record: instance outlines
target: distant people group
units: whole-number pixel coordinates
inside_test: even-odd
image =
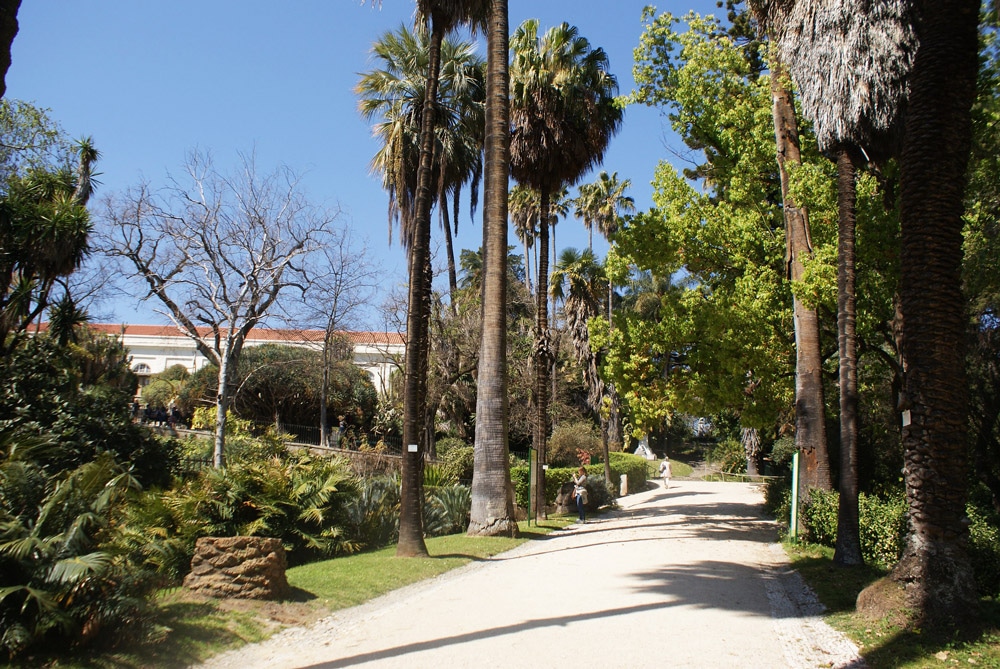
[[[138,401],[134,401],[132,407],[132,417],[135,421],[152,426],[171,427],[188,427],[188,419],[175,405],[168,408],[147,406],[143,408]]]

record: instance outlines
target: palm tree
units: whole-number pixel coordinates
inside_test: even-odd
[[[592,230],[595,226],[608,242],[618,229],[622,214],[634,212],[634,198],[625,195],[626,190],[631,187],[631,179],[620,181],[616,172],[609,176],[606,171],[601,171],[597,181],[580,187],[580,192],[576,202],[576,216],[583,219],[588,231],[588,243],[592,249]],[[609,441],[618,444],[623,442],[621,419],[618,409],[620,402],[614,385],[609,383],[604,388],[610,413],[604,427],[603,436],[605,450]],[[609,325],[613,327],[614,284],[609,276],[607,295],[607,316]]]
[[[891,153],[894,135],[898,134],[900,101],[905,89],[902,81],[909,69],[914,47],[912,31],[905,24],[906,7],[899,3],[887,3],[868,16],[856,8],[807,0],[790,7],[781,5],[766,7],[764,12],[776,37],[779,61],[792,63],[790,69],[796,80],[811,78],[801,86],[805,114],[813,118],[819,147],[834,156],[838,173],[838,340],[840,395],[840,494],[835,562],[846,565],[862,564],[858,504],[857,427],[857,362],[855,282],[856,168],[865,154],[882,160]],[[821,39],[810,43],[810,58],[800,58],[802,34],[821,34]],[[830,95],[843,102],[833,106],[822,97]],[[903,38],[894,41],[883,38],[890,32]],[[831,68],[826,64],[832,55],[837,63]]]
[[[580,252],[573,248],[567,248],[561,253],[551,277],[550,290],[554,302],[562,301],[566,327],[573,343],[575,357],[582,367],[585,386],[588,390],[587,403],[601,422],[604,452],[603,457],[606,481],[611,481],[606,420],[601,410],[606,387],[599,375],[597,357],[590,347],[588,320],[602,313],[602,300],[606,279],[603,268],[596,259],[591,248]]]
[[[471,509],[468,533],[472,535],[518,535],[514,512],[513,491],[509,468],[507,378],[508,180],[510,157],[510,114],[508,56],[508,0],[490,0],[487,25],[487,100],[486,109],[484,241],[485,265],[483,300],[482,336],[480,349]]]
[[[424,29],[409,30],[403,26],[380,36],[371,49],[380,66],[363,74],[355,89],[360,98],[359,109],[365,120],[380,119],[374,126],[374,133],[380,140],[380,147],[370,164],[372,172],[381,175],[383,186],[389,194],[389,240],[391,244],[394,225],[399,224],[403,246],[408,249],[413,231],[420,124],[425,95],[429,45],[429,36]],[[475,211],[482,168],[485,63],[471,42],[445,39],[441,46],[441,66],[435,128],[434,159],[432,173],[445,238],[452,301],[457,283],[448,200],[454,212],[454,225],[457,232],[459,200],[464,186],[470,185],[470,209]]]
[[[462,21],[477,19],[482,15],[483,3],[473,1],[417,0],[417,16],[429,38],[421,100],[418,86],[403,87],[408,93],[397,114],[386,128],[386,147],[393,146],[397,149],[385,163],[392,166],[392,188],[396,198],[403,197],[404,207],[398,209],[403,223],[411,221],[410,229],[401,235],[409,251],[409,284],[404,403],[404,445],[402,473],[399,556],[427,555],[422,530],[422,456],[419,448],[426,388],[426,360],[429,348],[428,322],[430,315],[430,210],[434,200],[432,193],[437,115],[442,117],[440,126],[447,127],[445,111],[439,103],[442,46],[445,34]],[[407,177],[413,167],[413,126],[419,123],[415,180]],[[418,62],[409,71],[419,70],[419,49],[413,49],[400,63]],[[365,92],[367,84],[392,80],[376,77],[362,80],[359,92]],[[454,121],[459,127],[464,118],[458,108]],[[460,74],[468,70],[458,66],[453,73]],[[361,113],[367,113],[364,100]],[[454,275],[454,257],[450,261]],[[394,206],[391,198],[390,215]]]
[[[517,185],[510,191],[508,205],[509,215],[516,235],[522,243],[524,251],[526,268],[526,286],[529,293],[533,293],[531,278],[531,252],[538,234],[538,195],[529,186]]]
[[[889,577],[904,585],[906,604],[915,612],[918,624],[955,626],[974,616],[976,600],[971,567],[964,548],[969,534],[964,519],[967,490],[965,445],[967,402],[964,360],[964,302],[961,290],[962,196],[971,141],[971,107],[975,97],[978,43],[977,32],[979,3],[972,0],[901,0],[885,3],[862,3],[847,10],[833,2],[802,0],[772,8],[783,49],[797,55],[791,73],[802,89],[804,113],[813,116],[820,145],[844,150],[853,144],[870,154],[891,153],[905,97],[905,116],[900,157],[901,205],[901,307],[903,318],[904,395],[903,438],[910,535],[902,558]]]
[[[0,296],[0,352],[8,353],[15,347],[19,338],[43,313],[50,304],[51,293],[57,281],[78,269],[90,251],[88,239],[92,226],[86,206],[94,186],[92,167],[99,155],[89,137],[76,143],[77,164],[75,172],[66,168],[56,171],[34,169],[11,180],[6,194],[0,201],[0,213],[10,224],[0,231],[0,247],[6,252],[0,255],[0,282],[4,287],[4,294]]]
[[[622,123],[622,111],[613,103],[618,81],[608,71],[608,59],[603,49],[591,49],[589,42],[578,35],[577,29],[565,23],[551,29],[539,38],[537,20],[527,20],[517,29],[511,39],[511,175],[520,183],[536,189],[540,192],[539,221],[548,221],[552,193],[574,183],[588,170],[600,161],[609,142]],[[539,289],[536,296],[537,306],[533,360],[535,373],[535,410],[534,443],[540,465],[545,465],[548,430],[549,370],[552,358],[548,319],[547,290]],[[537,281],[539,287],[548,285],[549,230],[543,223],[539,230],[539,259]],[[544,469],[539,465],[536,469],[535,509],[538,518],[544,518]]]
[[[608,241],[617,229],[620,218],[623,213],[635,212],[634,199],[623,194],[631,185],[631,179],[620,181],[616,172],[609,176],[606,171],[601,171],[596,182],[580,185],[578,197],[574,200],[575,216],[581,218],[588,232],[588,248],[592,248],[592,235],[594,226]]]

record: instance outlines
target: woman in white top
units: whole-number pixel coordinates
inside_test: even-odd
[[[578,512],[579,521],[585,524],[585,508],[587,492],[585,486],[587,478],[585,468],[581,466],[578,470],[578,474],[572,478],[575,486],[574,495]]]
[[[662,478],[665,489],[669,487],[669,483],[671,476],[671,464],[668,457],[666,455],[659,466],[659,471]]]

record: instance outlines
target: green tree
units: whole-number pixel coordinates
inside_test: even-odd
[[[91,177],[92,166],[99,156],[88,138],[76,144],[78,165],[75,170],[64,164],[34,165],[31,159],[26,160],[27,170],[17,170],[18,158],[6,164],[8,179],[2,186],[3,194],[0,203],[0,282],[5,287],[0,302],[0,350],[8,354],[18,343],[30,324],[36,321],[50,304],[50,296],[57,282],[77,270],[90,250],[89,237],[92,227],[86,205],[93,189]],[[28,116],[27,123],[44,122],[41,116]],[[37,130],[43,134],[54,131],[43,126]],[[4,115],[14,113],[5,104]]]
[[[787,61],[802,93],[805,115],[813,121],[820,149],[832,156],[837,165],[838,201],[838,339],[841,455],[838,536],[835,561],[846,566],[862,563],[858,512],[857,335],[855,245],[857,192],[856,169],[869,156],[883,164],[899,134],[899,110],[916,43],[906,3],[895,3],[877,8],[846,8],[827,3],[802,2],[791,8],[773,3],[762,3],[782,61]],[[822,37],[802,43],[806,27]]]
[[[622,111],[614,102],[618,82],[608,71],[608,59],[603,49],[592,49],[588,41],[579,36],[577,29],[564,23],[539,36],[537,20],[528,20],[515,31],[511,39],[511,175],[520,183],[536,189],[540,193],[539,222],[550,221],[550,198],[561,189],[573,184],[602,159],[608,143],[621,124]],[[534,360],[536,425],[534,441],[540,464],[544,463],[549,420],[548,411],[550,367],[553,357],[548,320],[548,271],[549,229],[543,224],[539,228],[539,262]],[[535,487],[537,516],[544,517],[544,470],[539,465]]]
[[[656,173],[655,210],[634,216],[618,231],[607,264],[612,277],[623,283],[631,267],[677,281],[659,295],[660,305],[643,313],[616,313],[614,331],[592,332],[597,345],[610,347],[605,364],[637,428],[647,430],[678,414],[709,415],[727,409],[738,412],[744,427],[770,428],[786,420],[792,392],[790,362],[794,360],[790,286],[785,280],[780,181],[774,160],[774,136],[769,82],[758,75],[746,49],[739,47],[715,19],[688,15],[688,32],[677,32],[675,16],[647,14],[647,27],[637,52],[635,101],[668,108],[670,121],[691,149],[701,152],[705,162],[679,174],[671,165],[661,162]]]

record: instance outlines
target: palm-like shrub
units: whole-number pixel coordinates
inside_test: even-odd
[[[456,484],[439,487],[429,492],[424,507],[424,531],[429,536],[439,536],[464,532],[468,527],[471,509],[471,489],[465,485]]]
[[[138,488],[136,481],[116,463],[111,453],[101,453],[92,461],[58,476],[50,476],[30,458],[48,446],[39,439],[31,443],[7,433],[0,436],[3,457],[0,464],[0,648],[11,658],[43,643],[52,648],[91,641],[103,630],[113,630],[116,637],[141,627],[149,593],[159,582],[152,572],[129,562],[128,556],[116,551],[112,539],[117,531],[115,519],[127,498]]]
[[[364,479],[356,496],[348,502],[345,509],[347,518],[347,536],[353,545],[360,549],[372,549],[387,545],[395,541],[398,536],[400,486],[398,477],[375,477]]]
[[[207,469],[171,490],[158,495],[147,495],[128,512],[128,520],[119,539],[123,548],[135,559],[175,579],[187,572],[197,538],[204,536],[263,536],[281,539],[291,565],[356,549],[347,536],[349,502],[356,494],[357,483],[345,461],[313,458],[309,456],[286,453],[284,457],[273,456],[256,461],[248,459],[235,462],[225,469]]]

